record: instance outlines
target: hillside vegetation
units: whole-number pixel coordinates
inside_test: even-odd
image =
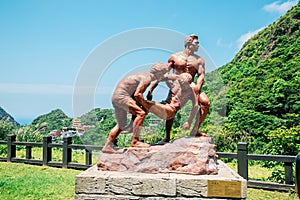
[[[51,112],[40,116],[33,120],[33,121],[30,125],[31,128],[35,130],[39,130],[43,135],[47,135],[50,131],[55,130],[61,130],[63,126],[64,127],[70,127],[72,123],[72,119],[65,114],[62,110],[58,109],[52,111]]]
[[[216,141],[223,150],[229,149],[234,149],[237,141],[248,141],[253,152],[257,152],[294,155],[298,153],[300,149],[300,78],[300,3],[290,10],[278,20],[257,34],[245,43],[240,51],[232,61],[206,76],[206,83],[205,87],[209,94],[212,102],[211,115],[208,117],[207,126],[203,128],[208,131],[212,131]],[[217,124],[222,121],[224,124]]]
[[[19,123],[9,114],[0,106],[0,121],[4,122],[8,122],[13,124],[17,126],[19,126]]]

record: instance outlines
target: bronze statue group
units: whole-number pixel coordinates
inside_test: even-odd
[[[166,120],[166,132],[165,137],[160,143],[161,145],[170,141],[170,134],[175,115],[190,99],[192,102],[192,109],[188,121],[183,124],[183,129],[189,129],[194,118],[196,117],[194,125],[190,133],[191,136],[200,137],[208,136],[199,131],[200,125],[204,120],[208,112],[210,104],[208,97],[201,89],[204,83],[205,67],[205,63],[203,58],[195,54],[199,48],[199,41],[197,35],[193,34],[186,37],[184,44],[185,50],[172,54],[166,64],[158,62],[152,65],[149,72],[141,72],[129,75],[123,78],[117,85],[112,97],[112,103],[115,111],[115,115],[117,123],[115,127],[111,130],[105,145],[101,151],[105,153],[117,153],[113,147],[113,143],[121,132],[133,132],[131,147],[140,148],[148,148],[150,145],[140,141],[139,136],[146,115],[150,112],[162,119]],[[152,93],[155,88],[160,82],[165,82],[170,89],[166,100],[161,103],[152,101]],[[131,122],[127,125],[127,115],[128,111],[132,116]],[[144,99],[144,92],[149,88],[147,99]],[[194,84],[194,77],[198,78]]]

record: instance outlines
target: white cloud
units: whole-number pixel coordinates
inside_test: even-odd
[[[299,0],[289,0],[280,4],[280,2],[278,1],[276,1],[270,4],[265,5],[263,8],[266,12],[275,13],[273,12],[277,13],[275,12],[282,14],[289,10],[292,7],[297,4]]]
[[[241,35],[237,41],[238,48],[241,49],[244,43],[249,40],[249,39],[260,31],[264,29],[266,27],[263,27],[261,28],[253,31],[249,31],[248,33]]]
[[[73,92],[73,86],[71,85],[66,85],[46,84],[27,84],[9,83],[0,83],[0,93],[3,94],[7,93],[14,94],[72,94]]]

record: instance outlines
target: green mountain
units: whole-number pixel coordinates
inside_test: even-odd
[[[9,114],[1,107],[0,108],[0,140],[7,140],[7,136],[11,134],[13,134],[14,130],[19,127],[19,123],[15,121],[13,117]]]
[[[13,124],[14,125],[19,126],[19,123],[9,114],[0,106],[0,120],[5,122],[9,122]]]
[[[107,136],[112,128],[115,126],[116,122],[114,115],[114,110],[112,109],[107,109],[95,108],[88,112],[88,113],[84,114],[80,117],[82,125],[90,125],[94,126],[93,128],[89,128],[80,139],[82,143],[82,144],[95,145],[103,146],[106,142]]]
[[[113,109],[107,109],[95,108],[93,109],[87,113],[83,114],[80,118],[83,125],[95,125],[95,126],[99,123],[107,120],[110,121],[113,117],[114,113]]]
[[[257,34],[245,43],[242,48],[231,62],[225,65],[213,72],[206,75],[206,81],[205,88],[208,92],[210,96],[212,106],[210,115],[207,120],[207,124],[206,129],[219,132],[214,134],[219,146],[234,144],[239,141],[249,141],[252,151],[262,151],[268,153],[295,154],[300,151],[300,86],[300,2],[282,17]],[[223,122],[222,127],[219,122]],[[234,145],[230,148],[236,148]]]
[[[30,125],[30,127],[34,130],[38,130],[41,134],[46,135],[52,130],[61,130],[63,126],[64,127],[70,127],[72,124],[72,119],[67,116],[62,110],[58,109],[52,111],[51,112],[40,116],[33,120],[33,121]]]

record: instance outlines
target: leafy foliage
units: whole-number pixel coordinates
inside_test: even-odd
[[[96,145],[103,146],[110,131],[116,124],[115,118],[114,117],[114,113],[113,109],[104,109],[96,108],[81,116],[81,121],[82,125],[93,125],[96,127],[88,129],[80,138],[83,144]]]
[[[246,42],[241,50],[230,63],[207,75],[205,89],[214,88],[219,88],[224,85],[219,91],[219,93],[213,92],[208,93],[211,101],[211,112],[207,120],[218,119],[223,120],[224,125],[213,124],[210,120],[207,126],[202,129],[206,130],[211,129],[220,131],[212,134],[218,141],[216,143],[220,145],[224,150],[228,148],[234,150],[234,145],[230,144],[239,141],[246,141],[250,143],[249,148],[254,152],[259,153],[267,151],[274,154],[285,154],[296,155],[300,150],[298,143],[300,135],[299,127],[300,123],[299,111],[300,107],[300,37],[299,29],[300,21],[300,3],[289,11],[277,21],[270,25]],[[215,82],[211,77],[216,77],[219,75],[222,81]],[[268,150],[265,150],[265,144],[267,144]]]
[[[25,127],[21,127],[15,130],[15,133],[17,137],[17,141],[26,142],[42,142],[42,137],[43,135],[38,130],[34,130],[29,126],[23,126]]]
[[[269,137],[270,141],[267,145],[265,151],[266,154],[271,154],[278,153],[284,155],[282,154],[292,155],[296,152],[298,152],[300,148],[300,125],[298,125],[298,126],[287,129],[286,127],[282,127],[274,130],[270,132]]]
[[[42,115],[33,120],[34,121],[30,124],[30,128],[36,131],[39,131],[42,135],[46,135],[49,134],[50,131],[55,130],[61,130],[63,126],[64,127],[70,127],[72,123],[72,119],[67,116],[62,110],[58,109],[56,109],[47,114]]]
[[[7,122],[0,120],[0,140],[7,140],[7,136],[11,134],[13,134],[13,129],[14,127],[12,123]]]

